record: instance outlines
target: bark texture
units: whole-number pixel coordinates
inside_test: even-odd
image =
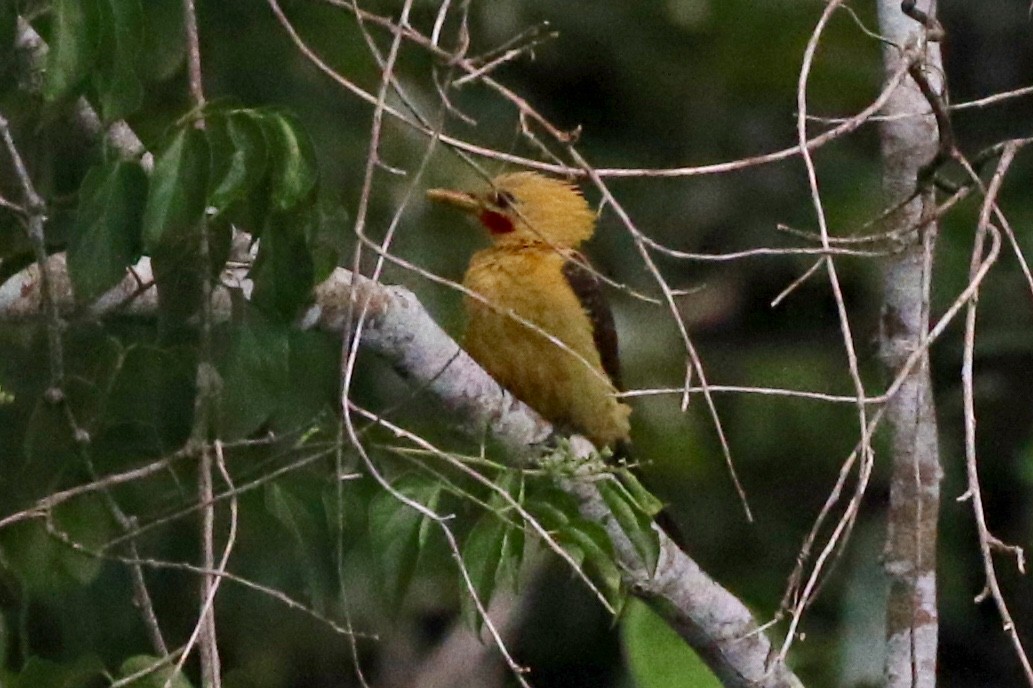
[[[883,568],[890,581],[887,608],[885,684],[888,688],[935,687],[938,621],[936,598],[936,551],[941,471],[928,355],[906,375],[898,392],[886,406],[891,436],[892,482]],[[919,189],[921,169],[937,155],[940,134],[929,103],[915,79],[907,78],[897,87],[882,113],[894,117],[880,124],[885,202],[892,207],[907,201],[890,216],[887,229],[898,233],[898,252],[884,262],[884,299],[880,327],[880,356],[890,376],[895,379],[906,359],[919,347],[929,328],[929,288],[932,251],[937,231],[936,221],[928,221],[936,207],[933,188]],[[942,92],[942,65],[938,43],[927,42],[927,28],[904,12],[901,3],[894,0],[878,0],[880,33],[898,46],[883,49],[886,78],[898,69],[905,49],[925,50],[918,68],[936,93]],[[912,4],[930,17],[935,17],[935,1],[925,0]]]

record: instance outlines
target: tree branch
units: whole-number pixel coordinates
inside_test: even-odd
[[[432,319],[412,292],[399,287],[385,286],[340,268],[314,290],[313,304],[302,317],[298,326],[340,333],[347,329],[349,313],[367,312],[361,345],[387,359],[404,378],[435,395],[469,432],[480,438],[487,433],[497,440],[514,466],[530,466],[554,433],[552,426],[497,384]],[[591,482],[571,480],[560,486],[577,497],[583,515],[604,526],[612,540],[625,581],[633,593],[648,602],[704,659],[726,686],[737,688],[787,688],[803,685],[784,664],[770,661],[772,646],[745,605],[701,570],[699,566],[660,531],[661,552],[655,572],[648,569]],[[150,260],[144,257],[121,283],[85,309],[89,317],[104,317],[126,312],[154,317],[158,303],[148,282]],[[39,315],[40,288],[38,271],[32,265],[0,285],[0,321],[21,321]],[[230,290],[237,290],[247,298],[252,290],[243,265],[226,270],[213,294],[213,318],[227,320],[231,315]],[[76,307],[62,254],[50,256],[56,304],[63,313],[72,314]],[[595,450],[585,438],[573,437],[570,445],[579,456],[588,456]]]
[[[929,111],[946,111],[929,102],[928,95],[942,92],[942,65],[938,43],[929,28],[935,23],[935,0],[899,4],[894,0],[878,1],[880,32],[893,43],[884,49],[884,74],[894,74],[907,50],[919,47],[925,58],[916,67],[924,77],[923,85],[909,77],[894,92],[883,111],[890,118],[880,122],[885,202],[889,205],[911,198],[887,218],[887,230],[900,230],[900,250],[883,263],[884,304],[880,322],[880,357],[891,375],[895,377],[929,331],[929,303],[932,252],[937,231],[934,187],[929,183],[916,194],[922,170],[939,152],[937,118]],[[890,423],[892,474],[884,568],[890,580],[887,612],[885,683],[889,688],[935,686],[938,625],[936,563],[937,524],[941,474],[936,422],[927,353],[923,353],[920,362],[904,379],[897,394],[887,403],[886,416]],[[918,226],[921,231],[909,234],[902,230]]]

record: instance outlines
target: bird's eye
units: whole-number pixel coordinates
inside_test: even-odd
[[[494,205],[500,209],[505,210],[510,209],[515,203],[515,199],[511,193],[507,191],[495,191],[492,196],[492,201]]]

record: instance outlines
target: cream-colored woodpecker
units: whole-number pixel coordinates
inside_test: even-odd
[[[501,175],[476,192],[430,189],[428,198],[459,208],[477,218],[489,234],[493,245],[472,255],[463,286],[484,299],[465,297],[468,322],[462,344],[472,357],[505,388],[560,428],[583,434],[599,446],[623,450],[628,440],[630,408],[616,397],[621,385],[617,339],[612,315],[597,278],[576,248],[594,233],[596,216],[576,187],[567,182],[527,171]]]

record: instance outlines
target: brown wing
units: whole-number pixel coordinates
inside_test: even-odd
[[[617,335],[611,309],[597,277],[582,264],[586,261],[580,253],[573,252],[570,259],[565,262],[562,271],[569,285],[589,317],[592,324],[594,344],[600,355],[602,366],[616,389],[621,392],[622,388]]]

